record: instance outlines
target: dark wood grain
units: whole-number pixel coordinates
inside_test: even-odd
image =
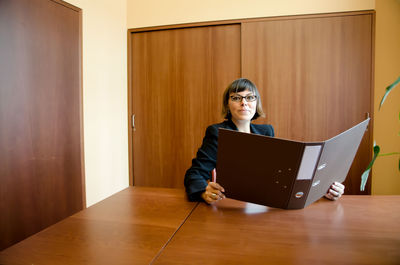
[[[346,195],[337,202],[333,202],[323,199],[301,210],[284,210],[273,208],[226,199],[213,206],[200,204],[153,264],[306,264],[394,264],[399,264],[400,258],[400,196],[358,196]]]
[[[135,129],[133,133],[133,184],[140,186],[183,187],[183,177],[197,151],[200,146],[207,126],[222,121],[221,110],[222,94],[226,86],[233,80],[240,76],[240,25],[203,27],[135,33],[131,35],[132,87],[132,112],[135,116]]]
[[[72,216],[7,249],[0,253],[0,264],[130,264],[149,264],[183,222],[197,203],[187,202],[183,190],[159,189],[135,187],[130,187],[107,199]]]
[[[19,1],[5,0],[0,2],[0,127],[0,250],[82,209],[84,205],[83,167],[82,138],[81,41],[81,14],[78,8],[72,9],[59,1],[37,0],[23,0]]]
[[[371,113],[373,86],[371,79],[372,72],[373,28],[373,13],[350,16],[346,15],[337,17],[301,18],[286,20],[251,22],[242,24],[242,75],[254,81],[259,87],[267,118],[257,120],[257,123],[270,123],[274,125],[277,137],[307,141],[319,141],[326,140],[348,129],[365,119]],[[361,194],[370,193],[370,181],[366,192],[360,192],[360,176],[369,163],[372,145],[370,141],[372,130],[368,130],[364,137],[352,168],[346,182],[346,194]]]

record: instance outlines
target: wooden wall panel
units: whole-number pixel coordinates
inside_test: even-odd
[[[371,113],[372,70],[373,20],[373,14],[348,15],[298,18],[293,19],[250,22],[242,23],[242,72],[243,76],[253,80],[261,91],[266,118],[257,120],[258,123],[270,123],[274,125],[278,137],[300,140],[313,141],[325,140],[347,129],[366,118],[367,113]],[[370,129],[365,135],[352,169],[346,183],[346,193],[360,194],[360,176],[370,160]]]
[[[221,100],[224,89],[231,81],[240,76],[240,25],[227,25],[225,26],[214,26],[132,33],[131,51],[132,99],[132,112],[135,116],[135,125],[136,129],[133,133],[133,184],[140,186],[183,187],[183,177],[200,145],[207,126],[213,123],[222,121],[221,112]]]
[[[0,52],[0,222],[0,250],[82,209],[84,204],[83,191],[81,129],[81,60],[80,11],[58,1],[38,0],[1,0],[0,5],[0,35],[1,39]]]

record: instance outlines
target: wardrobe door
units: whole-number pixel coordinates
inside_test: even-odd
[[[153,186],[182,188],[185,171],[191,166],[191,161],[200,146],[207,126],[222,121],[221,110],[222,93],[229,83],[240,76],[240,25],[228,25],[186,28],[132,33],[131,40],[131,66],[132,112],[134,116],[135,129],[132,129],[133,157],[133,184],[140,186]]]
[[[242,50],[243,76],[252,79],[261,91],[266,118],[257,121],[261,123],[270,123],[274,125],[277,137],[308,141],[318,141],[328,139],[362,121],[371,113],[373,27],[373,14],[328,16],[288,19],[269,20],[242,24]],[[360,179],[363,171],[369,163],[371,146],[371,128],[364,137],[352,167],[345,183],[347,194],[360,194]],[[367,193],[371,192],[368,185]]]
[[[0,5],[0,177],[0,249],[7,247],[45,228],[82,209],[84,205],[81,124],[81,49],[80,24],[81,14],[79,9],[59,1],[39,0],[1,0]]]

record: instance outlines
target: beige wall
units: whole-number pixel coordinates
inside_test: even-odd
[[[400,152],[400,123],[399,119],[400,107],[400,86],[396,87],[389,95],[380,111],[378,111],[379,104],[387,86],[397,79],[400,75],[400,0],[376,0],[376,33],[375,66],[375,100],[374,104],[375,108],[374,137],[376,144],[381,147],[381,153]],[[372,189],[372,194],[400,194],[400,184],[399,155],[394,156],[388,156],[378,157],[373,168]]]
[[[83,25],[83,68],[84,136],[86,187],[87,205],[89,206],[121,190],[129,185],[128,160],[127,113],[127,19],[126,8],[127,4],[126,0],[98,0],[94,1],[88,0],[68,0],[68,2],[82,9]]]
[[[319,13],[323,13],[362,10],[369,10],[375,8],[375,0],[204,0],[200,1],[196,0],[128,0],[127,10],[128,14],[128,28],[132,28],[173,24],[207,21],[224,20],[228,19],[261,17]]]

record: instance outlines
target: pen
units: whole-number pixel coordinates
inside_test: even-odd
[[[216,182],[216,170],[215,167],[212,171],[212,182]]]

